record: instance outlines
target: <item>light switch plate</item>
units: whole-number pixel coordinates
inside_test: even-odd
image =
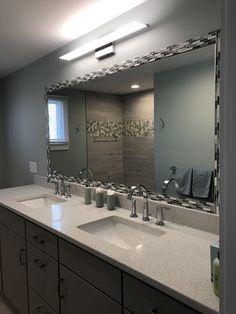
[[[32,173],[37,173],[37,162],[30,161],[29,164],[29,171]]]

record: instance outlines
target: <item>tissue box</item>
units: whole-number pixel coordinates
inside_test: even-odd
[[[212,242],[210,246],[210,250],[211,264],[211,280],[213,283],[213,263],[214,259],[218,256],[219,248],[219,240]]]

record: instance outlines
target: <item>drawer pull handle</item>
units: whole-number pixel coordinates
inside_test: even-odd
[[[150,307],[149,310],[150,314],[158,314],[158,312],[156,307]]]
[[[46,241],[43,239],[40,240],[40,237],[36,235],[32,237],[34,241],[40,244],[41,245],[45,244]]]
[[[64,279],[63,278],[59,278],[58,283],[58,294],[60,299],[63,299],[65,296],[66,295],[65,291],[63,292],[64,289],[63,288]]]
[[[44,262],[42,261],[44,260],[37,258],[36,259],[35,258],[33,262],[40,268],[43,269],[48,265]],[[40,265],[38,265],[40,261],[41,261]]]
[[[35,310],[38,312],[42,309],[43,305],[41,304],[39,304],[39,305],[35,307]]]
[[[34,238],[33,239],[37,242],[39,237],[36,235],[32,237]]]
[[[25,249],[21,249],[20,252],[19,258],[20,262],[21,267],[22,266],[26,264]],[[23,260],[23,256],[24,254],[24,258]]]

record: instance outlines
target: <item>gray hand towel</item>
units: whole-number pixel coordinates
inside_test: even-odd
[[[193,178],[192,189],[192,193],[194,197],[204,198],[208,198],[209,197],[212,179],[212,172],[211,170],[193,169]]]
[[[191,194],[192,178],[192,168],[176,168],[174,178],[177,182],[179,186],[178,192],[183,195],[188,196],[192,195]]]

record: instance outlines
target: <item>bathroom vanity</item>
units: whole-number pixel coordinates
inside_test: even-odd
[[[47,119],[47,172],[50,188],[36,185],[0,190],[1,272],[1,291],[19,314],[175,314],[219,314],[219,301],[213,292],[210,269],[210,243],[218,239],[219,187],[219,128],[220,54],[219,31],[214,31],[206,35],[198,37],[91,73],[46,87],[45,91]],[[140,217],[130,219],[130,204],[127,195],[130,186],[145,185],[146,199],[150,205],[150,211],[154,214],[158,206],[165,207],[165,226],[157,226],[153,215],[149,221],[142,221]],[[116,210],[112,211],[84,204],[83,193],[73,193],[84,188],[82,184],[113,189],[116,194],[123,193]],[[176,171],[186,169],[190,173],[208,171],[208,190],[200,186],[201,193],[194,193],[194,186],[189,186],[186,194],[178,190],[162,193],[163,181],[177,181]],[[60,131],[64,138],[57,138],[57,118],[65,123]],[[52,183],[60,190],[62,196],[53,196]],[[132,92],[130,88],[133,83],[140,83],[140,91]],[[64,197],[71,194],[71,185],[73,197],[68,199]],[[57,117],[57,110],[64,115]]]
[[[180,313],[185,314],[214,314],[218,313],[218,298],[214,296],[210,275],[209,244],[218,237],[217,235],[166,221],[165,227],[155,226],[155,219],[151,218],[150,222],[142,222],[140,218],[133,219],[129,218],[129,211],[119,208],[114,211],[108,211],[104,208],[96,208],[94,204],[85,205],[82,197],[74,195],[68,200],[53,196],[53,190],[36,185],[0,190],[1,267],[2,271],[1,285],[2,293],[20,314],[35,313],[88,314],[92,313],[137,314],[153,313],[166,314]],[[115,240],[112,232],[117,229]],[[109,224],[109,228],[103,226]],[[100,232],[101,227],[104,232]]]

